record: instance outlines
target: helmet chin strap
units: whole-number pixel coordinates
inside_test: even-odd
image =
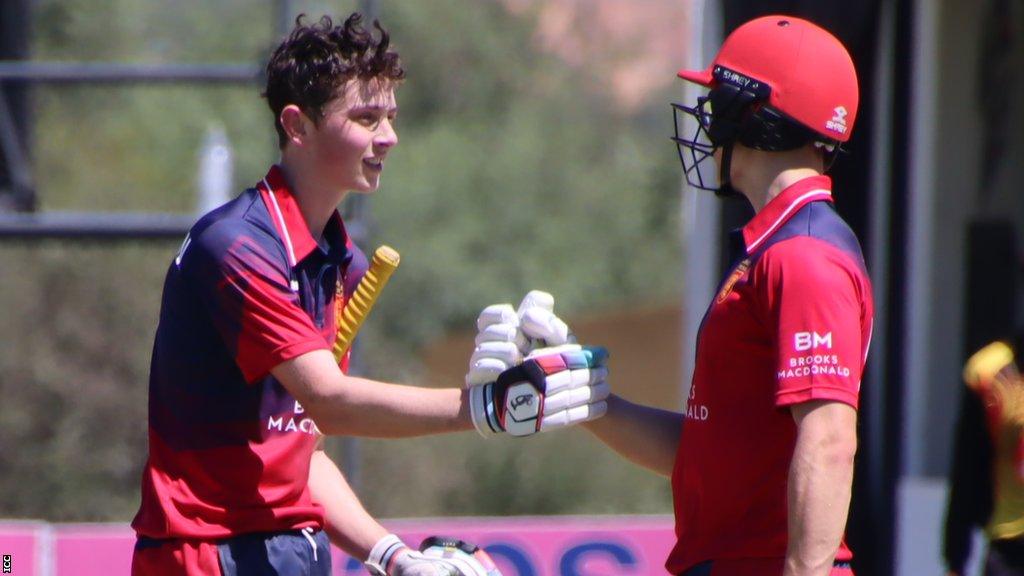
[[[715,191],[716,196],[723,198],[731,198],[744,197],[741,193],[732,186],[730,175],[731,173],[731,160],[733,149],[733,140],[722,145],[722,160],[719,173],[719,186]]]

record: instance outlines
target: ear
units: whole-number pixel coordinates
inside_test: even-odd
[[[280,123],[286,135],[289,143],[301,146],[311,133],[313,127],[313,123],[309,118],[297,105],[289,104],[283,108],[279,116]]]

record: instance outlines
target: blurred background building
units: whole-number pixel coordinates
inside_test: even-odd
[[[939,546],[961,365],[969,351],[1021,328],[1020,260],[1024,219],[1024,0],[559,0],[301,1],[5,0],[0,7],[0,392],[0,517],[71,521],[127,521],[136,507],[138,475],[144,458],[148,362],[164,271],[199,206],[254,183],[277,156],[270,116],[259,96],[259,65],[298,13],[344,15],[355,8],[378,16],[391,31],[410,75],[399,93],[401,137],[377,195],[343,207],[357,221],[365,249],[387,241],[403,252],[403,263],[360,337],[360,370],[425,385],[459,385],[471,346],[471,324],[482,305],[518,299],[528,288],[548,288],[582,338],[611,345],[616,391],[636,400],[681,410],[697,325],[722,270],[724,233],[746,218],[743,208],[685,188],[670,136],[669,101],[694,97],[675,77],[676,68],[707,65],[726,32],[754,16],[780,12],[804,16],[834,31],[852,51],[860,73],[862,106],[854,138],[834,171],[838,207],[864,245],[876,292],[876,328],[862,395],[860,449],[850,534],[861,573],[910,575],[941,572]],[[613,457],[580,431],[520,443],[498,440],[484,444],[473,436],[334,445],[372,512],[385,516],[564,514],[671,514],[668,484]],[[414,479],[395,462],[413,462]],[[516,497],[494,497],[512,484]]]

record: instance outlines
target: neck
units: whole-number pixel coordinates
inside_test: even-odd
[[[292,194],[295,198],[304,219],[311,234],[315,240],[320,241],[327,223],[348,191],[333,189],[317,179],[314,170],[304,169],[300,162],[286,154],[279,163]]]
[[[760,212],[769,202],[790,186],[806,178],[821,175],[818,171],[811,168],[790,168],[777,173],[767,184],[755,189],[762,191],[758,194],[747,194],[748,199],[756,212]]]
[[[733,177],[740,179],[740,189],[748,199],[755,212],[759,212],[773,199],[789,186],[803,179],[822,174],[821,161],[817,153],[809,146],[797,150],[782,152],[770,152],[756,151],[737,146],[733,158]]]

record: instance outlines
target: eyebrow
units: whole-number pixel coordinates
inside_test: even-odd
[[[394,112],[398,112],[398,106],[390,107],[380,105],[372,104],[366,104],[368,105],[356,106],[350,108],[350,112],[377,111]]]

